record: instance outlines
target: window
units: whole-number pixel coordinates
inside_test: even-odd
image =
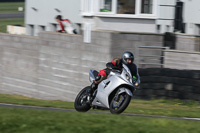
[[[156,5],[158,4],[158,0],[94,0],[94,8],[92,9],[95,9],[94,14],[95,15],[105,15],[108,17],[109,15],[113,17],[142,17],[150,18],[148,17],[155,18],[156,13],[157,9],[156,11],[157,6],[153,6],[154,4]]]
[[[117,3],[117,14],[135,14],[135,0],[118,0]]]
[[[152,14],[152,1],[154,0],[142,0],[141,7],[141,13],[148,14]]]
[[[112,0],[100,0],[100,12],[112,12]]]

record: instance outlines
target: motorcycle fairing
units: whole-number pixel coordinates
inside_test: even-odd
[[[123,84],[133,86],[131,85],[133,84],[129,83],[121,78],[116,76],[110,76],[109,78],[104,80],[99,84],[97,89],[98,89],[96,97],[93,101],[92,104],[97,106],[106,107],[104,108],[109,108],[109,99],[108,99],[110,94],[113,92],[113,88],[117,88],[116,89],[121,85]],[[132,94],[130,90],[125,90],[128,94],[132,96]]]

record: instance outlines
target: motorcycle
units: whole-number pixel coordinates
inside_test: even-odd
[[[122,70],[115,69],[111,69],[111,71],[107,79],[103,80],[100,84],[99,82],[97,89],[93,92],[92,96],[88,91],[91,86],[88,86],[82,89],[76,97],[74,105],[76,110],[80,112],[87,112],[91,108],[96,109],[100,109],[104,110],[105,109],[109,109],[111,113],[115,114],[119,114],[123,112],[128,106],[130,102],[133,95],[133,93],[138,85],[135,78],[132,76],[130,71],[128,67],[124,64]],[[95,78],[98,74],[99,73],[95,70],[91,69],[89,72],[89,79],[91,83],[95,80]]]

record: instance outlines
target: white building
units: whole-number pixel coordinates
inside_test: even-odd
[[[184,22],[185,24],[186,34],[191,34],[200,35],[200,0],[181,0],[185,3],[184,10]]]
[[[89,30],[106,30],[126,32],[140,32],[157,33],[174,32],[175,8],[177,0],[26,0],[26,14],[25,20],[27,32],[28,35],[37,35],[38,32],[42,30],[51,31],[55,31],[57,27],[57,23],[55,20],[55,15],[61,15],[65,18],[70,19],[73,23],[81,24],[82,29],[89,32]],[[200,34],[200,19],[199,15],[200,11],[200,0],[181,0],[183,3],[183,16],[184,30],[186,34]]]
[[[25,3],[25,16],[26,34],[28,35],[32,35],[37,36],[37,34],[41,31],[56,31],[58,27],[58,23],[55,21],[55,17],[58,15],[62,15],[63,18],[68,19],[74,23],[79,24],[83,23],[82,22],[82,18],[80,12],[80,6],[81,8],[80,1],[82,0],[26,0]]]
[[[200,0],[142,0],[82,0],[82,9],[83,23],[91,24],[92,29],[110,30],[128,32],[146,32],[157,33],[174,32],[174,26],[175,14],[176,2],[183,2],[183,10],[182,15],[184,27],[183,27],[185,34],[195,34],[200,35],[200,19],[199,15],[200,11]]]

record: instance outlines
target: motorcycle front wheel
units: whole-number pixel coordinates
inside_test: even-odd
[[[114,96],[110,104],[110,112],[114,114],[119,114],[123,112],[127,107],[129,104],[131,100],[131,96],[126,93],[122,93],[118,95],[116,95]]]
[[[74,106],[77,111],[82,112],[87,112],[91,107],[89,103],[88,102],[88,96],[89,94],[87,92],[88,89],[90,89],[90,86],[88,86],[84,88],[80,91],[75,100]]]

